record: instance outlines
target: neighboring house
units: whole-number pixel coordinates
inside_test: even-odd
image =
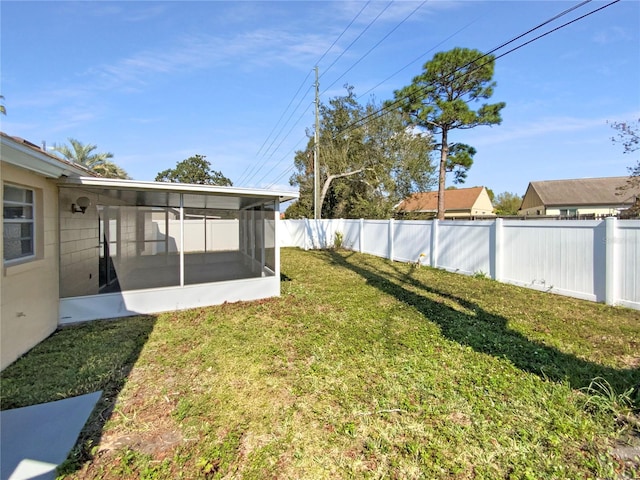
[[[619,216],[621,212],[633,206],[640,195],[640,188],[620,190],[627,185],[628,177],[606,177],[604,178],[594,178],[542,181],[530,182],[522,202],[518,215],[528,217],[557,217],[561,218],[590,219],[612,216]]]
[[[277,234],[279,202],[295,198],[297,194],[251,189],[109,179],[96,177],[83,167],[48,154],[35,145],[2,133],[0,137],[0,184],[3,199],[2,244],[3,269],[0,278],[0,370],[4,368],[53,332],[59,325],[87,320],[145,314],[276,296],[280,294],[279,246]]]
[[[495,217],[493,206],[490,198],[485,187],[466,188],[445,190],[445,219],[470,219],[480,217]],[[436,216],[438,205],[438,191],[431,192],[416,193],[399,203],[396,208],[399,218],[405,217],[418,218],[432,218]]]

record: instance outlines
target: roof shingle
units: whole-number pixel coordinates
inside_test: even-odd
[[[474,187],[470,188],[445,190],[445,210],[467,210],[471,209],[478,198],[484,187]],[[424,192],[413,194],[399,204],[397,210],[407,212],[426,212],[437,211],[438,191]]]
[[[640,190],[627,190],[621,193],[619,188],[626,184],[628,177],[607,177],[603,178],[592,178],[561,180],[539,181],[530,182],[530,186],[534,189],[545,206],[584,205],[605,205],[609,204],[616,205],[623,203],[633,202],[634,196],[640,194]]]

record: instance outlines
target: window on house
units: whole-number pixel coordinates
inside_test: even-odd
[[[577,209],[573,208],[575,209],[560,209],[560,216],[562,217],[569,218],[573,218],[577,217]]]
[[[35,234],[34,211],[35,194],[33,190],[11,185],[5,183],[3,197],[3,256],[5,262],[28,258],[35,256],[35,245],[34,238]]]

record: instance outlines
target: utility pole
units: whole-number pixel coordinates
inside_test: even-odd
[[[314,146],[314,169],[313,167],[314,175],[314,219],[317,220],[321,218],[320,191],[319,151],[319,88],[318,65],[315,68],[315,123]]]

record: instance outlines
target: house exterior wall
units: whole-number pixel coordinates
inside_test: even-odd
[[[3,369],[56,330],[58,323],[58,303],[59,299],[58,278],[58,189],[54,183],[42,176],[4,162],[0,162],[0,185],[7,183],[31,189],[35,192],[35,258],[27,259],[21,262],[4,263],[0,280],[0,369]]]
[[[474,203],[471,209],[471,216],[494,216],[494,208],[490,198],[485,188],[483,188],[480,194]]]
[[[616,215],[620,212],[616,208],[609,206],[576,206],[566,205],[568,206],[550,207],[546,208],[547,215],[553,215],[572,216],[575,211],[575,216],[594,215],[599,217],[604,216]]]
[[[545,208],[543,203],[538,194],[535,190],[531,185],[529,185],[525,194],[518,214],[522,216],[535,215],[545,215]]]
[[[574,205],[552,206],[545,207],[544,205],[538,205],[540,206],[519,210],[519,216],[555,216],[578,217],[590,215],[597,217],[602,217],[616,215],[618,214],[620,209],[612,206],[600,205]]]
[[[68,189],[60,189],[59,199],[54,200],[57,205],[59,201],[60,235],[60,273],[56,272],[55,277],[60,279],[60,297],[67,297],[87,295],[97,293],[99,286],[99,239],[98,216],[96,206],[96,196],[89,193],[75,191]],[[89,197],[91,204],[85,213],[72,213],[71,206],[79,196]]]
[[[445,212],[445,219],[466,219],[470,218],[472,214],[470,209],[462,209],[458,210],[450,209],[446,209]],[[434,212],[433,217],[435,218],[438,212]]]

